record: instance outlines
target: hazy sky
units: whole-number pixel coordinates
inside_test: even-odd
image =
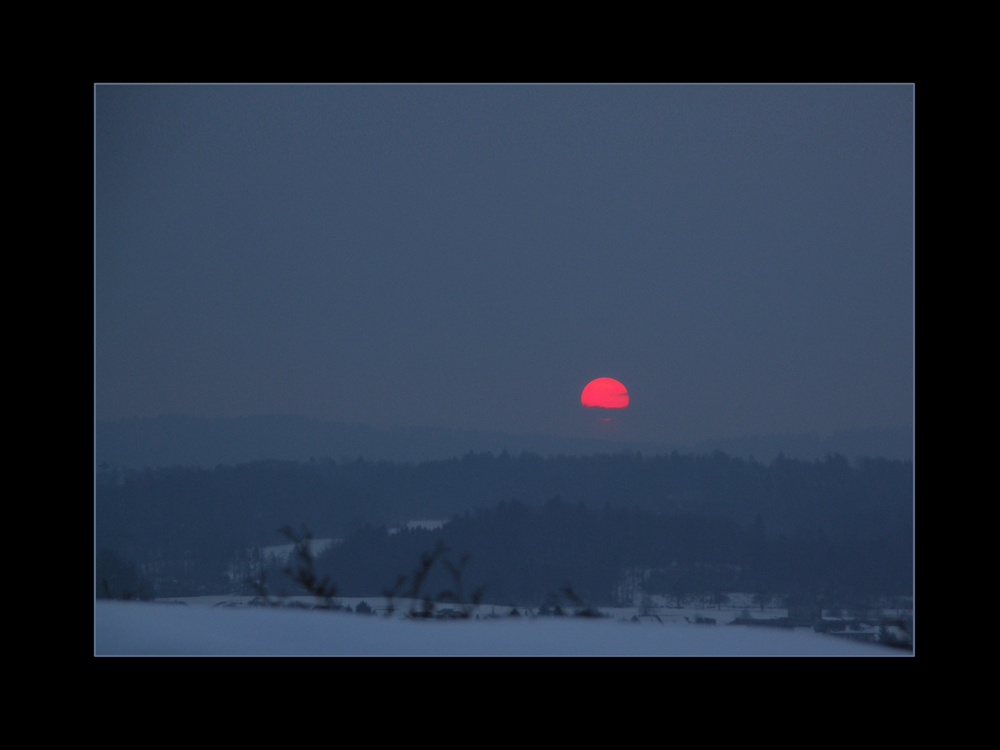
[[[134,416],[293,414],[380,426],[415,425],[636,439],[670,443],[743,435],[913,425],[914,89],[910,86],[96,86],[96,410],[98,419]],[[578,402],[585,383],[605,375],[627,385],[631,406],[613,422],[596,423]]]

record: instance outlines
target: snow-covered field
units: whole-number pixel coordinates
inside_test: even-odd
[[[768,607],[763,611],[752,605],[750,594],[732,594],[728,605],[721,607],[692,605],[679,608],[665,604],[663,597],[651,596],[651,606],[644,610],[638,606],[628,607],[599,607],[601,613],[615,620],[631,620],[632,616],[643,615],[643,620],[656,621],[664,624],[673,623],[693,623],[699,618],[713,618],[718,625],[728,624],[742,615],[747,614],[754,619],[766,620],[787,617],[787,609],[779,607]],[[209,596],[175,597],[158,600],[163,603],[181,603],[192,606],[209,607],[244,608],[260,602],[260,597],[247,595],[213,595]],[[335,602],[342,607],[355,610],[362,601],[373,609],[376,614],[385,615],[390,601],[382,597],[336,597]],[[316,597],[307,595],[277,597],[272,600],[286,607],[311,609],[319,603]],[[475,613],[482,617],[506,616],[510,614],[511,606],[483,604],[475,608]],[[411,608],[419,610],[422,602],[397,597],[392,604],[396,616],[405,617]],[[578,609],[563,603],[569,615]],[[438,604],[437,611],[450,606]],[[528,613],[523,607],[518,610],[522,613]]]
[[[512,655],[551,656],[756,655],[815,655],[830,656],[873,655],[902,656],[910,653],[815,632],[807,628],[788,629],[767,627],[693,625],[683,620],[664,623],[645,617],[640,624],[612,616],[601,619],[561,617],[415,621],[338,612],[238,606],[185,606],[177,604],[109,601],[95,601],[95,655]],[[234,597],[217,597],[232,605]]]

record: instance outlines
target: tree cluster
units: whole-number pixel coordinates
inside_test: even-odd
[[[721,600],[722,592],[751,591],[769,597],[774,594],[821,596],[828,601],[852,602],[911,592],[912,561],[900,539],[833,539],[822,533],[770,536],[760,523],[745,528],[726,518],[609,508],[595,511],[554,498],[537,511],[515,501],[460,516],[438,530],[407,530],[391,535],[383,528],[366,527],[320,556],[316,568],[337,582],[343,596],[363,596],[380,592],[427,549],[442,548],[469,559],[463,575],[470,586],[482,587],[484,602],[538,606],[556,593],[570,588],[583,600],[596,605],[632,604],[636,591],[667,595],[680,603],[694,595]],[[444,569],[429,573],[426,586],[432,590],[449,585]],[[630,578],[637,580],[634,588],[627,585]]]

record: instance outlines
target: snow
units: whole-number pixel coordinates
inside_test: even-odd
[[[287,564],[290,557],[295,548],[295,544],[281,544],[261,548],[262,557],[267,560],[275,560],[283,564]],[[306,541],[310,555],[314,558],[331,546],[339,543],[343,540],[337,539],[308,539]]]
[[[352,613],[279,608],[186,606],[173,603],[95,601],[95,655],[514,655],[539,656],[768,655],[814,655],[829,656],[874,655],[903,656],[907,652],[800,629],[645,622],[635,623],[612,618],[508,618],[450,621],[418,621],[360,615]]]

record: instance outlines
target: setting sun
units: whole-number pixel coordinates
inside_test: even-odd
[[[614,409],[626,408],[629,404],[629,397],[626,387],[620,382],[612,378],[602,377],[594,380],[587,384],[581,395],[581,404],[586,407],[594,407]]]

